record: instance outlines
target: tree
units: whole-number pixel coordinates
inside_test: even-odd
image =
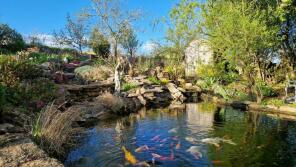
[[[121,8],[122,4],[120,0],[92,0],[93,4],[93,9],[87,13],[84,13],[84,16],[97,18],[99,22],[98,25],[99,29],[104,31],[103,33],[111,39],[113,43],[112,44],[114,54],[114,58],[118,56],[118,46],[120,43],[120,41],[125,34],[125,27],[126,27],[139,18],[140,14],[139,12],[135,11],[129,12],[131,11],[126,11]]]
[[[130,57],[134,57],[135,53],[139,46],[140,46],[139,41],[137,38],[137,36],[134,31],[130,26],[126,27],[122,27],[125,29],[121,31],[125,31],[125,32],[121,40],[121,44],[124,49],[126,49],[127,52]]]
[[[173,58],[177,59],[178,62],[184,60],[185,56],[185,51],[186,49],[193,40],[197,38],[198,33],[198,26],[199,22],[197,12],[198,14],[197,8],[198,10],[198,2],[193,0],[182,0],[170,11],[169,15],[169,19],[166,22],[168,23],[168,27],[166,35],[166,39],[171,45],[170,49],[169,50],[171,55],[173,55]]]
[[[25,48],[25,43],[21,34],[20,34],[13,29],[11,28],[6,24],[0,24],[0,46],[1,50],[13,52],[19,51]]]
[[[97,27],[95,27],[92,32],[90,37],[89,44],[90,46],[96,54],[104,58],[107,58],[109,56],[110,52],[110,45],[108,41],[105,37],[99,30]]]
[[[86,13],[82,14],[87,17],[97,18],[99,22],[98,23],[98,27],[105,32],[102,32],[111,39],[113,43],[112,44],[114,55],[117,61],[117,65],[115,69],[115,73],[114,77],[115,83],[115,91],[119,93],[121,88],[122,74],[127,62],[122,60],[124,59],[118,55],[118,47],[122,38],[125,34],[126,28],[139,18],[140,13],[136,11],[126,11],[121,8],[123,5],[120,0],[92,0],[93,4],[93,9]]]
[[[64,29],[59,31],[60,32],[54,32],[53,34],[55,39],[59,45],[67,45],[72,46],[72,47],[77,49],[82,53],[83,48],[87,46],[87,40],[86,36],[88,32],[87,33],[87,29],[86,25],[82,19],[75,20],[75,21],[71,19],[70,15],[68,15],[67,18],[67,23]]]
[[[271,49],[277,45],[278,39],[277,33],[279,32],[279,26],[270,26],[267,19],[273,11],[269,8],[263,11],[256,5],[255,1],[248,2],[244,1],[212,0],[202,6],[202,15],[203,21],[201,29],[206,36],[212,49],[215,53],[220,55],[233,65],[240,68],[242,71],[242,75],[248,83],[249,92],[256,95],[257,102],[261,102],[262,98],[262,92],[256,83],[257,77],[257,60],[261,58],[261,54],[257,54],[263,49]]]

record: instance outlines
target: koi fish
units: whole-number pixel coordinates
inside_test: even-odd
[[[232,145],[236,145],[236,143],[235,143],[229,139],[225,139],[217,137],[213,138],[209,138],[203,139],[201,141],[205,143],[211,144],[217,147],[220,147],[220,143],[227,143]]]
[[[213,160],[212,163],[215,164],[219,164],[223,163],[223,161],[217,160]]]
[[[160,135],[158,135],[154,136],[151,140],[153,141],[157,141],[161,140],[160,137]]]
[[[177,129],[175,128],[170,129],[168,132],[171,133],[177,133]]]
[[[136,165],[138,161],[131,153],[131,152],[128,151],[125,147],[126,146],[122,146],[122,150],[123,150],[125,156],[125,160],[128,162],[132,165]]]
[[[152,159],[153,163],[155,158],[161,160],[174,160],[175,158],[174,157],[174,153],[172,149],[171,152],[171,153],[169,157],[162,156],[158,154],[153,153],[151,154],[153,158]]]
[[[202,154],[199,150],[199,147],[197,146],[191,146],[190,148],[185,151],[188,152],[196,158],[194,159],[198,159],[202,158]]]
[[[167,141],[169,139],[167,138],[164,139],[159,142],[163,143]]]
[[[136,164],[136,166],[143,167],[152,167],[145,161],[141,162],[140,162]]]
[[[176,146],[175,148],[178,149],[180,149],[181,145],[181,142],[179,141]]]
[[[192,137],[185,137],[185,140],[191,143],[195,143],[196,141],[197,140]]]
[[[149,147],[146,145],[142,145],[144,146],[138,147],[139,148],[135,149],[135,152],[138,152],[136,153],[149,150]]]
[[[173,140],[178,141],[179,140],[178,136],[176,136],[172,137]]]

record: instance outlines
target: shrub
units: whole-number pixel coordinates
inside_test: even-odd
[[[110,48],[111,46],[107,39],[104,36],[96,27],[92,32],[91,34],[90,41],[89,46],[90,44],[90,46],[96,54],[103,58],[107,58],[109,56],[110,52]]]
[[[0,82],[0,108],[2,109],[6,102],[5,97],[6,96],[5,92],[5,88]]]
[[[169,73],[170,79],[175,80],[177,80],[179,78],[184,78],[185,76],[184,77],[185,71],[185,69],[183,65],[179,63],[179,64],[174,63],[170,63],[166,65],[164,69],[165,72]]]
[[[199,62],[196,70],[197,74],[197,76],[204,80],[213,80],[213,82],[224,82],[231,83],[237,80],[239,76],[236,72],[231,69],[230,67],[226,68],[227,66],[225,61],[223,61],[219,63],[212,63],[206,64]]]
[[[5,93],[5,102],[15,105],[20,106],[18,105],[29,106],[33,103],[40,101],[47,102],[51,100],[55,97],[56,92],[56,88],[53,82],[47,79],[43,79],[39,78],[41,74],[40,68],[38,68],[28,60],[17,60],[11,56],[7,56],[3,57],[0,57],[0,72],[1,70],[0,81],[1,87],[2,89],[1,94]]]
[[[152,81],[152,84],[159,85],[161,85],[161,81],[155,77],[148,77],[148,79],[151,83]]]
[[[8,26],[9,25],[4,24],[0,24],[0,47],[5,53],[5,51],[14,52],[19,51],[25,48],[25,43],[21,35],[22,34],[20,34]]]
[[[31,134],[33,138],[40,147],[44,150],[50,155],[61,156],[61,157],[65,155],[65,145],[70,146],[74,144],[74,140],[73,140],[79,129],[72,127],[73,122],[78,118],[79,114],[78,110],[71,108],[63,112],[59,111],[55,106],[49,105],[41,111],[40,115],[35,121],[32,126]]]
[[[272,105],[278,107],[282,106],[283,104],[284,106],[284,101],[279,99],[270,99],[262,101],[261,105]]]
[[[114,71],[110,68],[106,66],[91,66],[87,65],[75,69],[75,73],[79,76],[81,77],[81,79],[88,81],[104,80],[107,79],[113,72]]]
[[[3,56],[1,57],[0,58],[0,69],[1,73],[0,78],[0,83],[1,83],[8,87],[13,87],[18,86],[21,81],[26,80],[34,79],[40,76],[41,74],[41,70],[34,65],[28,60],[16,60],[14,57],[10,56]]]
[[[125,93],[126,92],[128,91],[136,88],[139,87],[137,84],[131,83],[124,83],[122,87],[122,89]]]
[[[257,81],[256,84],[261,92],[264,98],[265,97],[272,97],[276,96],[276,93],[271,86],[267,85],[265,82],[261,81]]]

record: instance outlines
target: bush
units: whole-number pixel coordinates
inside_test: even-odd
[[[45,103],[51,100],[55,97],[56,93],[56,89],[55,84],[51,81],[47,79],[43,79],[39,78],[41,74],[41,70],[38,68],[28,60],[17,60],[11,56],[7,56],[3,57],[0,57],[0,69],[1,73],[0,78],[1,91],[2,97],[4,93],[5,102],[18,106],[25,106],[30,107],[34,103],[40,102]]]
[[[8,26],[9,25],[4,24],[0,24],[0,47],[3,52],[7,52],[5,51],[12,52],[16,52],[21,50],[25,48],[25,43],[21,35],[22,34],[20,34]]]
[[[63,157],[66,151],[64,146],[71,146],[75,143],[74,138],[77,133],[80,129],[73,128],[72,123],[78,118],[80,113],[72,108],[70,108],[63,112],[59,111],[55,106],[49,105],[41,111],[39,116],[33,124],[32,127],[31,134],[33,138],[42,149],[46,151],[49,155],[54,156],[58,156]]]
[[[1,73],[0,78],[0,83],[1,83],[5,86],[9,87],[13,87],[18,86],[21,81],[34,79],[40,76],[41,74],[41,70],[34,65],[28,60],[16,60],[14,57],[10,56],[0,56],[0,69]]]
[[[202,63],[198,63],[197,72],[197,76],[204,80],[211,80],[214,82],[222,82],[231,83],[237,80],[239,76],[236,72],[230,69],[226,69],[225,61],[223,61],[219,63],[212,63],[206,64]]]
[[[107,58],[109,56],[110,52],[110,48],[111,46],[107,39],[104,36],[99,30],[95,28],[92,32],[91,34],[90,41],[90,46],[96,54],[103,58]]]
[[[261,92],[264,98],[265,97],[272,97],[276,96],[276,93],[271,86],[268,85],[264,82],[260,80],[256,81],[256,84],[259,89]]]
[[[113,72],[114,71],[110,68],[106,66],[91,66],[87,65],[85,66],[79,67],[75,69],[75,72],[79,77],[80,75],[81,79],[88,81],[106,80]]]
[[[155,77],[148,77],[148,79],[151,83],[152,81],[152,84],[159,85],[161,85],[161,81]]]
[[[164,69],[165,72],[169,73],[170,79],[173,80],[177,80],[179,78],[184,78],[185,76],[184,77],[185,71],[185,69],[183,65],[179,63],[179,64],[174,63],[170,63],[166,65]]]
[[[132,83],[124,83],[122,87],[123,91],[126,92],[128,91],[136,88],[140,86],[137,85]]]
[[[282,106],[283,104],[284,106],[284,101],[279,99],[267,99],[269,100],[265,100],[261,102],[261,105],[265,105],[263,106],[268,105],[272,105],[278,107]]]

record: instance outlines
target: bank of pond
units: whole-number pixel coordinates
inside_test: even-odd
[[[80,145],[70,151],[64,163],[65,166],[72,167],[89,167],[106,166],[110,167],[133,166],[165,166],[169,167],[180,166],[275,166],[296,166],[296,122],[292,120],[264,113],[257,112],[236,110],[230,107],[221,107],[209,102],[204,102],[200,103],[187,103],[183,109],[173,110],[168,108],[143,110],[125,117],[100,122],[94,127],[88,129],[79,139]]]

